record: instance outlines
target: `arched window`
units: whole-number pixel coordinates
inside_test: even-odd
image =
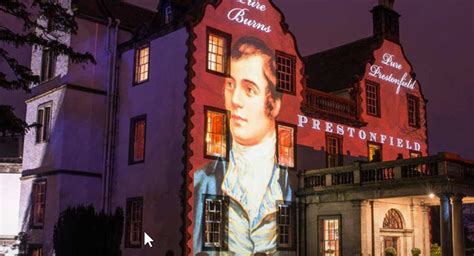
[[[403,229],[403,219],[401,214],[398,210],[394,209],[391,209],[386,213],[383,224],[383,228],[394,229]]]

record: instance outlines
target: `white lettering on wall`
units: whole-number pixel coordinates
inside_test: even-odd
[[[307,126],[310,121],[312,122],[308,125],[314,130],[327,132],[330,133],[335,133],[342,136],[347,133],[349,137],[354,138],[357,131],[357,137],[361,140],[367,140],[373,142],[377,142],[381,144],[388,144],[391,146],[401,148],[405,148],[409,150],[421,151],[421,147],[420,143],[411,141],[411,140],[396,137],[370,131],[366,131],[362,129],[358,129],[351,127],[347,127],[343,125],[324,121],[323,126],[323,130],[321,130],[321,120],[311,118],[311,120],[307,117],[303,115],[298,115],[298,126],[303,128]]]
[[[250,9],[243,7],[245,8],[234,8],[229,11],[226,17],[230,20],[249,27],[268,33],[270,33],[272,30],[270,25],[267,25],[257,21],[258,20],[250,19],[248,16]],[[267,9],[265,5],[260,3],[258,0],[238,0],[236,2],[264,13]]]
[[[416,80],[412,78],[408,79],[408,73],[406,72],[400,77],[396,77],[393,73],[389,73],[384,71],[382,66],[375,64],[371,66],[368,75],[379,79],[396,85],[397,86],[396,90],[396,94],[399,94],[400,90],[402,87],[413,90],[416,84]],[[399,63],[395,61],[395,56],[388,53],[383,54],[381,63],[386,66],[398,70],[402,70],[403,66]]]

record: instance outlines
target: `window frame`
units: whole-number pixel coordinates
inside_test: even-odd
[[[207,28],[206,26],[206,49],[205,62],[206,72],[216,75],[221,76],[227,77],[230,76],[230,68],[231,51],[232,35],[228,33],[222,31],[208,26]],[[224,68],[223,66],[224,71],[222,72],[217,71],[210,69],[209,68],[209,38],[211,34],[214,34],[215,36],[224,38],[225,41],[224,46],[223,63]]]
[[[407,109],[408,123],[410,127],[416,128],[420,128],[421,119],[420,114],[420,98],[414,95],[407,93]],[[411,123],[410,118],[411,120],[410,113],[410,100],[413,100],[415,104],[414,114],[415,122],[416,123]]]
[[[33,181],[32,185],[31,198],[32,207],[31,208],[31,221],[30,228],[33,229],[43,229],[45,224],[46,218],[46,213],[47,191],[47,180],[45,179],[38,179],[34,181]],[[40,184],[44,186],[44,193],[43,191],[44,197],[43,207],[42,218],[42,222],[37,221],[36,208],[37,201],[36,200],[37,196],[36,195],[36,191],[35,186],[39,186]]]
[[[380,84],[370,80],[365,80],[365,91],[366,111],[367,115],[379,118],[381,118],[381,105],[380,88]],[[375,105],[377,112],[376,114],[369,112],[369,108],[368,91],[369,93],[368,87],[370,86],[374,86],[376,93],[375,91],[376,97],[376,105]]]
[[[318,256],[323,256],[323,250],[322,243],[324,243],[324,225],[321,225],[323,220],[338,220],[338,234],[339,254],[336,256],[341,256],[342,254],[342,243],[343,239],[342,224],[342,216],[341,214],[337,214],[335,215],[318,215],[317,220],[318,231],[317,232],[318,252]]]
[[[49,101],[38,105],[36,115],[36,125],[37,123],[35,130],[35,144],[45,143],[49,142],[49,141],[51,134],[52,113],[53,105],[53,101]],[[48,109],[49,107],[49,114],[48,123],[47,127],[45,124],[46,118],[46,109]],[[39,115],[40,111],[42,111],[42,116],[40,121]]]
[[[202,238],[203,236],[202,243],[202,251],[228,251],[228,215],[229,205],[230,201],[228,196],[218,195],[205,194],[203,197],[203,208],[204,206],[202,217]],[[207,225],[206,220],[206,202],[207,200],[220,201],[223,203],[221,208],[222,214],[221,213],[222,220],[219,225],[220,230],[220,234],[221,244],[217,246],[206,245],[206,229]]]
[[[41,55],[40,76],[39,74],[40,79],[40,83],[46,82],[56,77],[57,55],[55,52],[48,47],[44,47],[43,46]],[[47,57],[47,63],[45,63],[45,57]]]
[[[343,136],[337,134],[331,133],[326,133],[325,135],[326,147],[325,151],[326,157],[326,168],[332,168],[342,166],[344,165],[343,142]],[[336,139],[338,144],[336,156],[337,162],[335,166],[330,166],[329,163],[328,159],[330,155],[334,155],[328,152],[329,146],[329,139],[327,138],[332,138]]]
[[[367,159],[369,162],[382,162],[383,160],[383,144],[371,141],[368,141],[367,144]],[[372,161],[369,159],[370,153],[370,145],[374,145],[380,147],[380,161],[376,161],[372,160]]]
[[[279,92],[292,95],[296,95],[296,56],[283,52],[284,51],[275,50],[275,54],[276,82],[276,90]],[[290,59],[292,66],[290,67],[292,72],[291,77],[291,82],[290,80],[291,85],[291,89],[290,91],[283,89],[280,88],[280,83],[278,65],[278,57],[280,56],[284,58]]]
[[[125,225],[124,244],[125,248],[133,248],[138,249],[142,247],[143,241],[143,226],[144,212],[143,208],[144,206],[144,202],[143,197],[134,197],[132,198],[127,198],[126,201],[126,216]],[[131,213],[133,203],[137,202],[141,204],[141,217],[140,224],[139,239],[138,243],[132,243],[130,237],[131,237],[132,227],[131,228],[132,223],[131,218],[132,218]]]
[[[136,116],[130,119],[129,138],[129,155],[128,164],[131,165],[142,163],[144,163],[146,158],[146,144],[147,122],[147,118],[146,114],[141,114],[143,115]],[[144,121],[145,123],[143,143],[143,159],[139,160],[135,160],[135,146],[134,148],[135,140],[135,130],[136,124],[141,121]]]
[[[41,256],[45,255],[44,254],[43,245],[41,244],[28,244],[27,253],[28,256],[32,256],[35,249],[36,250],[41,250]]]
[[[151,53],[151,48],[149,43],[145,43],[140,45],[140,46],[135,48],[134,53],[134,57],[133,76],[133,81],[132,86],[137,86],[144,83],[148,82],[150,78],[150,71],[151,57],[150,59]],[[138,80],[138,76],[139,74],[137,73],[140,65],[139,63],[140,61],[140,51],[144,49],[148,47],[148,60],[147,64],[148,68],[147,73],[147,78],[143,80],[139,81]]]
[[[204,147],[203,150],[203,154],[204,158],[214,160],[223,159],[228,160],[229,158],[230,146],[230,135],[229,118],[230,114],[229,111],[222,109],[210,106],[204,106],[204,132],[203,143]],[[208,131],[207,117],[208,113],[209,112],[215,112],[219,113],[224,114],[225,118],[225,128],[226,150],[226,157],[210,155],[207,152],[207,146],[208,144],[206,139]]]
[[[297,127],[296,125],[280,121],[276,121],[275,123],[276,135],[276,151],[277,161],[279,166],[285,168],[289,168],[287,169],[292,170],[296,169],[297,163],[297,150],[296,152],[297,143],[296,138],[297,140]],[[287,127],[293,129],[293,166],[287,166],[280,164],[279,136],[278,127],[281,126]]]
[[[296,211],[295,204],[289,201],[276,201],[277,211],[277,250],[282,251],[292,251],[296,249],[296,235],[297,237],[296,228]],[[288,233],[288,244],[284,244],[280,243],[280,228],[283,224],[280,224],[280,217],[281,215],[280,210],[280,206],[285,206],[289,211],[289,222],[291,222],[287,225],[289,230]]]
[[[409,155],[408,155],[410,159],[414,158],[418,158],[423,157],[423,155],[421,151],[409,150]],[[414,154],[418,155],[417,157],[413,157],[413,155],[416,155]]]

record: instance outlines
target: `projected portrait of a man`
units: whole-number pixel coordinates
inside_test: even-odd
[[[282,106],[282,94],[276,90],[276,75],[274,51],[268,48],[262,40],[254,37],[241,37],[231,48],[231,67],[230,76],[225,79],[223,91],[225,99],[225,107],[228,112],[231,146],[228,158],[213,161],[194,173],[194,252],[198,253],[214,243],[221,245],[225,244],[226,251],[239,255],[248,255],[258,253],[271,253],[277,250],[277,222],[278,202],[291,201],[292,193],[288,180],[288,170],[278,164],[276,153],[276,119]],[[226,202],[221,204],[211,200],[216,196]],[[210,212],[223,212],[217,216],[212,216]]]

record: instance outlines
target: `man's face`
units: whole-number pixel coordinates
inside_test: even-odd
[[[250,146],[258,144],[271,135],[275,128],[275,123],[274,118],[270,117],[267,105],[267,98],[271,99],[268,88],[268,83],[264,75],[263,66],[264,68],[264,58],[260,55],[253,55],[248,57],[244,57],[237,60],[231,59],[231,77],[226,79],[225,86],[225,105],[227,110],[230,111],[230,129],[234,140],[242,145]],[[274,103],[272,100],[270,104]]]

